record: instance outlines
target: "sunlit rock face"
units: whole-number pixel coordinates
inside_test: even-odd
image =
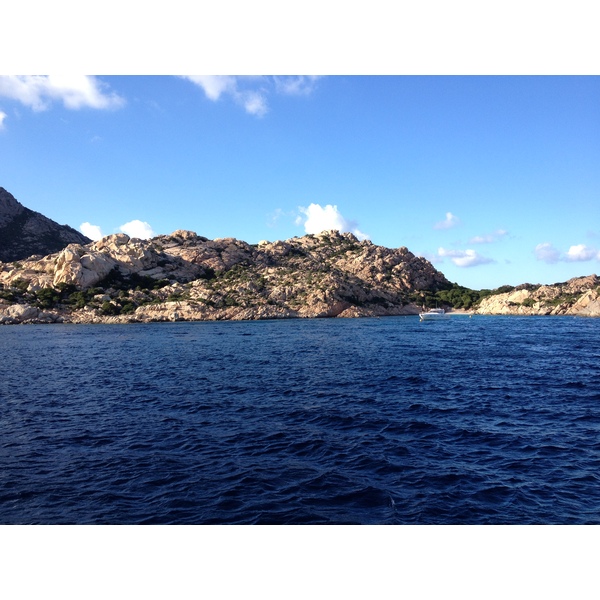
[[[89,238],[68,226],[59,224],[39,213],[31,210],[22,205],[4,188],[0,187],[0,261],[7,262],[25,259],[33,255],[47,255],[58,251],[72,243],[85,244],[90,242]]]
[[[0,282],[4,290],[4,303],[33,303],[66,321],[81,322],[248,319],[379,316],[417,313],[419,292],[441,289],[451,284],[428,261],[414,255],[405,248],[389,249],[359,240],[351,234],[334,231],[254,245],[232,238],[210,240],[191,231],[179,230],[169,235],[161,235],[146,241],[118,233],[89,244],[72,244],[49,256],[33,256],[19,263],[0,263]],[[36,318],[24,313],[21,322]],[[43,289],[56,290],[54,296]]]

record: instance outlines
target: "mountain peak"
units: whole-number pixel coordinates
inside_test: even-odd
[[[0,186],[0,228],[4,227],[13,219],[24,211],[25,207],[18,202],[7,190]]]
[[[47,255],[61,250],[71,243],[86,244],[92,240],[67,225],[61,225],[39,213],[31,210],[22,205],[13,195],[4,188],[0,186],[0,261],[7,262],[21,260],[33,255]]]

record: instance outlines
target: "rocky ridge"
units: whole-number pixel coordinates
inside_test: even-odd
[[[47,322],[68,322],[79,323],[288,318],[309,317],[348,317],[417,314],[424,293],[450,288],[452,284],[426,260],[413,254],[404,247],[393,249],[377,246],[368,241],[359,242],[352,234],[332,231],[274,242],[264,241],[254,245],[232,238],[210,240],[189,231],[179,230],[170,235],[158,236],[150,240],[133,239],[124,234],[115,234],[89,244],[70,244],[60,251],[46,256],[34,256],[22,261],[0,263],[0,323]]]
[[[510,291],[485,297],[481,301],[475,312],[479,314],[502,315],[553,315],[600,316],[600,278],[595,275],[573,278],[566,282],[549,285],[541,285],[523,284]]]
[[[46,255],[60,250],[71,243],[86,244],[92,240],[67,225],[61,225],[39,213],[31,210],[22,205],[7,191],[0,186],[0,261],[17,261],[33,255]]]

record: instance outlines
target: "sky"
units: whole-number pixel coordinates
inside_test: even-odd
[[[208,238],[233,237],[254,243],[337,229],[391,248],[403,246],[429,260],[453,282],[477,289],[524,283],[551,283],[600,271],[600,78],[592,76],[31,76],[0,76],[0,183],[24,205],[93,238],[119,232],[142,238],[186,228]]]

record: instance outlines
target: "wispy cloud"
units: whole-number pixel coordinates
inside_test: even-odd
[[[571,246],[566,253],[562,253],[550,243],[546,242],[537,245],[534,250],[534,254],[538,260],[545,262],[549,264],[554,264],[560,262],[584,262],[596,259],[600,261],[600,252],[597,248],[581,244]]]
[[[289,95],[310,95],[314,90],[319,76],[279,76],[273,78],[275,83],[275,88],[278,93]]]
[[[264,116],[269,111],[267,100],[265,94],[260,91],[246,91],[239,94],[240,102],[247,113],[260,117]]]
[[[452,250],[441,247],[438,250],[438,256],[442,257],[448,257],[458,267],[471,267],[496,262],[492,259],[481,255],[472,249],[460,250]]]
[[[100,239],[104,236],[102,232],[100,227],[96,225],[92,225],[90,222],[85,222],[80,225],[79,229],[85,236],[95,241]]]
[[[156,235],[149,223],[138,220],[133,220],[129,222],[124,224],[119,227],[120,231],[128,235],[133,238],[148,239]]]
[[[285,211],[280,208],[276,208],[275,210],[267,215],[268,219],[267,226],[272,227],[277,227],[282,219],[289,220],[293,221],[299,219],[298,215],[296,211]]]
[[[325,205],[324,207],[315,203],[311,203],[307,208],[303,207],[298,208],[300,214],[296,220],[296,225],[304,225],[305,232],[308,234],[317,234],[325,230],[337,230],[341,232],[352,232],[360,241],[369,239],[369,236],[358,229],[358,224],[354,221],[346,219],[337,208],[337,205]]]
[[[481,244],[494,243],[503,239],[508,233],[506,230],[499,229],[492,233],[481,236],[476,236],[470,239],[468,243],[477,244]]]
[[[57,76],[35,75],[33,76],[0,76],[0,96],[17,101],[35,111],[47,110],[54,101],[62,102],[66,109],[76,110],[82,108],[105,109],[114,109],[125,105],[125,100],[117,94],[109,89],[108,85],[97,78],[92,76]]]
[[[2,111],[0,111],[0,129],[1,131],[4,127],[4,121],[7,115]]]
[[[455,215],[450,212],[446,212],[446,218],[442,221],[435,223],[434,228],[440,230],[450,229],[455,227],[460,224],[460,219]]]
[[[423,258],[427,260],[431,263],[433,264],[437,264],[443,262],[443,258],[441,258],[438,254],[427,252],[423,252],[421,253],[417,253],[416,255]]]
[[[534,252],[536,259],[545,262],[549,264],[553,264],[558,262],[560,258],[560,252],[550,243],[545,242],[539,244],[535,246]]]
[[[233,95],[237,92],[237,82],[235,77],[231,76],[198,75],[196,76],[185,76],[182,78],[187,79],[196,85],[202,88],[207,98],[216,102],[223,94],[227,93]]]
[[[318,78],[301,76],[279,77],[251,77],[204,75],[196,75],[183,77],[201,88],[208,99],[216,102],[225,97],[230,97],[249,114],[259,117],[263,116],[269,112],[268,98],[272,93],[288,95],[310,95],[314,89]]]
[[[241,86],[245,78],[230,76],[200,75],[194,76],[184,76],[183,78],[189,80],[203,90],[207,98],[215,102],[219,100],[224,96],[229,96],[248,113],[260,117],[264,116],[268,112],[267,93],[265,89],[260,85],[256,87],[256,78],[251,78],[255,86],[249,89],[245,89]],[[262,78],[258,78],[260,83],[262,84]]]

